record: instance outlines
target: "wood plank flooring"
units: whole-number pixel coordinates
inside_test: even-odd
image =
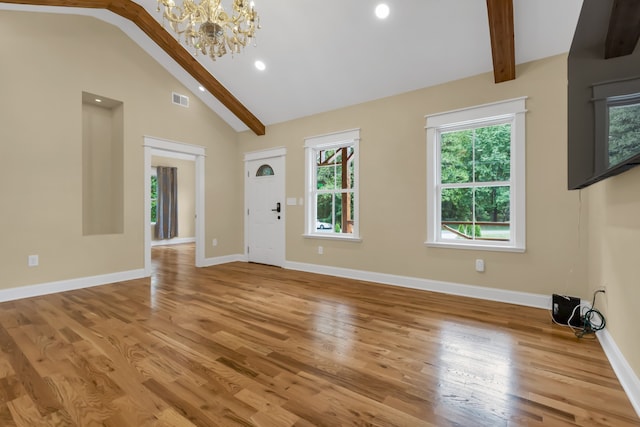
[[[201,269],[193,268],[193,245],[153,248],[154,277],[0,304],[0,426],[342,426],[640,426],[640,422],[596,340],[577,340],[569,330],[552,324],[548,313],[542,310],[399,288],[239,262]]]

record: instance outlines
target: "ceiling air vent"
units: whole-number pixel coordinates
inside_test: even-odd
[[[184,107],[188,107],[189,105],[189,99],[187,96],[183,95],[173,92],[172,95],[172,100],[174,104],[180,105]]]

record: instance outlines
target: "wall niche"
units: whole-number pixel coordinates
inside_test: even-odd
[[[124,232],[124,127],[123,102],[82,91],[82,166],[83,200],[83,235],[120,234]]]

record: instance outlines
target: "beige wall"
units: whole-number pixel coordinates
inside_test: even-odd
[[[236,132],[192,95],[189,109],[171,104],[171,91],[192,94],[117,28],[96,19],[78,16],[0,11],[0,56],[2,60],[0,84],[0,159],[4,160],[0,173],[0,193],[3,197],[0,221],[4,225],[0,248],[0,289],[143,268],[143,201],[144,183],[143,136],[147,135],[206,147],[206,156],[205,225],[207,241],[217,236],[219,247],[206,246],[205,257],[241,253],[242,245],[242,184],[230,179],[239,175],[242,165],[237,160]],[[84,91],[123,101],[124,116],[124,234],[82,236],[82,95]],[[27,268],[27,257],[32,254],[40,255],[40,266]]]
[[[566,56],[562,55],[518,66],[516,80],[495,85],[490,73],[269,127],[264,138],[245,132],[240,135],[240,153],[276,146],[287,146],[286,192],[288,197],[304,197],[304,137],[361,127],[360,156],[360,214],[362,243],[303,238],[303,206],[287,206],[287,260],[482,286],[548,295],[559,292],[587,297],[585,256],[586,252],[585,227],[578,227],[580,211],[579,193],[566,191],[566,137],[567,133],[566,74]],[[425,115],[512,98],[527,95],[527,249],[525,254],[425,247],[426,233],[426,158]],[[475,258],[484,258],[486,265],[486,273],[474,272]],[[324,246],[324,255],[317,255],[317,245]]]
[[[640,241],[640,168],[636,168],[620,175],[606,179],[582,191],[589,217],[588,221],[589,247],[588,259],[590,293],[605,286],[606,294],[597,296],[596,308],[601,309],[607,320],[607,328],[611,335],[638,377],[640,377],[640,336],[637,326],[637,312],[640,299],[639,249]]]
[[[191,238],[195,237],[195,161],[185,160],[156,156],[152,156],[151,163],[153,167],[161,166],[177,168],[177,188],[178,198],[177,202],[178,214],[178,238]],[[152,240],[156,240],[153,225],[152,227]]]

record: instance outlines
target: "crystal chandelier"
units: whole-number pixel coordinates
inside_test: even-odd
[[[162,4],[164,8],[163,19],[169,21],[171,28],[182,38],[187,46],[192,47],[206,55],[208,55],[215,61],[216,57],[221,57],[227,53],[227,48],[232,54],[239,53],[255,36],[255,31],[260,28],[258,15],[252,2],[245,0],[233,0],[231,16],[225,12],[220,0],[183,0],[181,7],[175,4],[174,0],[158,0],[158,12]]]

